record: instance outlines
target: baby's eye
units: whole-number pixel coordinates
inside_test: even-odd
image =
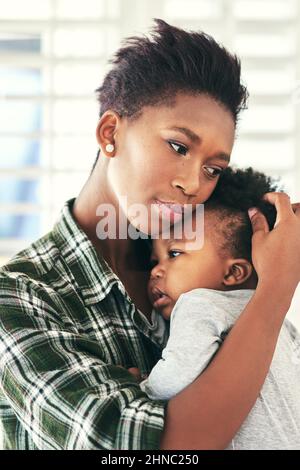
[[[176,256],[181,254],[181,252],[177,250],[176,250],[169,250],[169,252],[168,253],[170,258],[178,257]]]
[[[175,152],[181,155],[183,155],[185,156],[188,150],[187,147],[186,147],[182,145],[172,141],[168,141],[169,144]]]
[[[223,168],[215,167],[204,167],[209,177],[214,178],[218,176],[223,172]]]

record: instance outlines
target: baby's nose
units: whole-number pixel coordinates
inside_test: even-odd
[[[151,277],[154,278],[162,277],[163,275],[163,270],[164,272],[163,268],[161,264],[157,264],[153,269],[152,267],[151,273]]]

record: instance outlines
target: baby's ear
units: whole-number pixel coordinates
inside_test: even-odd
[[[237,285],[242,284],[249,279],[254,271],[252,264],[247,260],[242,258],[240,259],[236,259],[228,260],[223,280],[223,285],[228,286],[228,287]]]

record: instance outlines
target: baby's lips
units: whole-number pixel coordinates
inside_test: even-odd
[[[159,298],[163,295],[167,296],[168,295],[164,293],[161,289],[156,286],[155,285],[151,291],[151,295],[153,299],[153,301],[157,300]]]

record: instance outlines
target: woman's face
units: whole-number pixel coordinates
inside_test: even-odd
[[[161,219],[168,218],[173,222],[181,216],[176,213],[176,207],[159,204],[158,201],[179,204],[179,213],[182,204],[198,204],[206,201],[215,188],[220,172],[227,167],[234,142],[235,125],[231,114],[210,97],[203,95],[178,94],[174,107],[154,106],[144,107],[142,115],[136,120],[131,122],[125,118],[121,118],[115,136],[115,156],[108,161],[108,181],[110,188],[131,224],[145,233],[154,233],[154,223],[151,217],[151,204],[153,213]],[[146,209],[145,216],[134,220],[134,214],[127,211],[135,203],[142,204]],[[127,199],[124,204],[124,195]]]

